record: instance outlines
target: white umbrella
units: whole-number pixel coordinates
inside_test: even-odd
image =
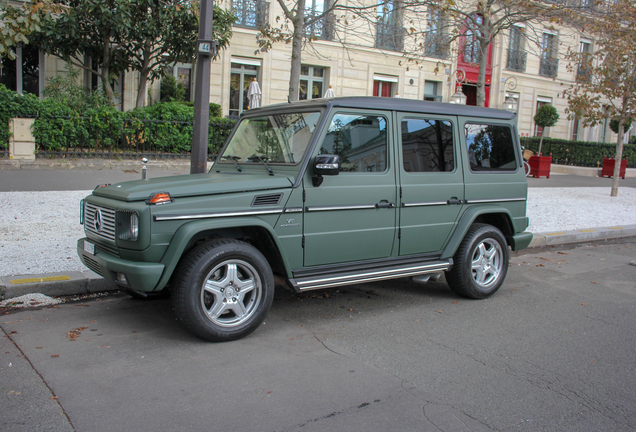
[[[252,82],[250,85],[248,90],[249,108],[250,109],[256,108],[260,106],[261,96],[262,92],[258,83],[256,77],[254,77]]]
[[[335,97],[335,93],[331,85],[330,85],[328,89],[324,95],[323,97],[326,98]]]

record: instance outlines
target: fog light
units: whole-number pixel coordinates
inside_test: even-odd
[[[129,286],[129,284],[126,275],[122,273],[116,273],[116,283],[123,285]]]

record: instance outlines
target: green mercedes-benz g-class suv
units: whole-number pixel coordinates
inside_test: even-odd
[[[272,304],[275,283],[301,291],[409,276],[421,281],[444,272],[449,285],[457,294],[470,298],[487,298],[501,287],[507,272],[509,251],[526,248],[532,239],[526,215],[527,185],[514,114],[499,110],[391,98],[347,97],[268,106],[246,111],[208,173],[134,181],[99,187],[81,203],[86,236],[78,241],[78,252],[85,265],[137,297],[157,293],[169,287],[178,319],[191,331],[206,340],[225,341],[240,338],[254,331],[264,320]]]

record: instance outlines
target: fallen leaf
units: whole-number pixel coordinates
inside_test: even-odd
[[[294,340],[293,336],[291,339],[290,337],[290,340]]]
[[[556,252],[559,254],[564,255],[568,255],[568,253],[562,252]]]
[[[589,305],[586,303],[580,303],[580,305]]]
[[[9,391],[9,394],[21,395],[22,394],[21,392],[13,391]]]
[[[458,301],[452,301],[453,304],[457,304],[460,302]]]
[[[441,310],[437,310],[434,312],[441,313],[443,312]]]
[[[35,347],[35,349],[41,349],[44,347]]]
[[[56,400],[59,398],[56,396],[49,398],[52,400]]]
[[[349,311],[353,311],[352,307],[351,309],[350,307]]]
[[[52,354],[51,357],[55,358],[59,357],[59,354]]]
[[[546,267],[542,264],[537,264],[534,266],[539,267]]]
[[[267,391],[267,394],[271,394],[274,392],[272,391]]]
[[[591,283],[593,284],[597,284],[599,282],[592,281]]]

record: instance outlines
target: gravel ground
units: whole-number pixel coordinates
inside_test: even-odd
[[[83,236],[83,228],[79,223],[79,202],[91,191],[62,191],[58,192],[0,192],[0,276],[8,276],[86,270],[76,254],[76,240]],[[618,198],[610,197],[610,188],[530,188],[528,202],[529,230],[536,233],[612,226],[624,224],[636,224],[636,188],[620,188]]]

